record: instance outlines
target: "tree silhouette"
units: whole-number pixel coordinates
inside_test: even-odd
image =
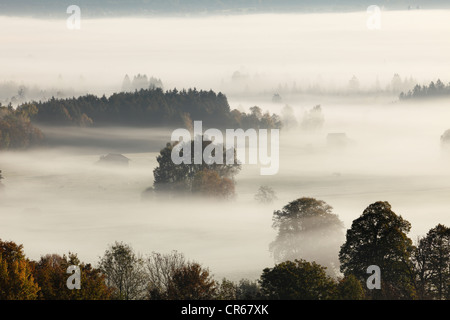
[[[417,273],[418,291],[420,298],[425,299],[429,298],[441,300],[444,299],[450,299],[450,228],[440,224],[429,231],[425,237],[419,239],[418,243],[413,256]]]
[[[145,296],[146,278],[144,270],[143,259],[136,255],[133,250],[132,247],[123,243],[116,242],[105,251],[105,252],[99,263],[99,268],[106,277],[106,283],[108,286],[116,289],[116,298],[123,300],[130,300],[141,299]]]
[[[191,151],[191,164],[183,163],[179,164],[175,164],[172,159],[172,152],[174,148],[178,143],[177,142],[172,144],[168,143],[164,149],[162,149],[157,157],[158,166],[154,170],[154,188],[156,192],[195,193],[204,195],[221,197],[226,198],[234,196],[234,176],[241,170],[241,165],[236,161],[236,152],[234,164],[226,164],[226,151],[223,146],[217,145],[218,148],[223,148],[223,159],[222,164],[218,163],[207,163],[202,156],[202,164],[194,164],[195,153]],[[213,142],[201,140],[196,142],[202,144],[202,154],[206,147],[210,146]],[[187,142],[187,147],[194,151],[194,140]],[[181,157],[183,152],[181,148],[180,155]],[[200,140],[202,137],[195,138]],[[215,156],[215,150],[212,155]]]
[[[176,270],[175,271],[169,283],[168,290],[168,298],[171,300],[210,300],[216,297],[216,283],[210,274],[208,269],[202,268],[200,264],[196,263],[190,263]]]
[[[311,261],[316,261],[329,268],[331,273],[338,264],[338,255],[339,247],[343,238],[343,224],[340,220],[337,215],[332,212],[332,207],[327,204],[323,201],[312,198],[299,198],[284,206],[282,210],[275,211],[273,215],[273,227],[279,231],[276,238],[270,245],[270,251],[273,253],[275,260],[279,262],[288,260],[303,259],[307,259]]]
[[[271,187],[267,186],[260,186],[256,195],[255,196],[255,200],[259,202],[259,203],[266,204],[272,203],[273,201],[277,200],[277,197],[275,192]]]
[[[326,300],[333,299],[336,293],[336,284],[333,279],[326,274],[325,268],[313,262],[311,263],[304,260],[296,260],[294,261],[286,261],[276,265],[272,268],[267,268],[263,270],[260,281],[263,293],[271,300]]]
[[[353,221],[351,228],[347,230],[346,241],[342,246],[339,255],[341,270],[346,276],[353,274],[361,281],[365,282],[368,276],[366,271],[369,266],[375,265],[381,268],[381,290],[371,290],[369,294],[375,299],[407,299],[414,298],[413,277],[411,254],[413,250],[412,241],[406,236],[411,227],[410,223],[394,213],[388,202],[377,202],[367,207],[359,218]]]

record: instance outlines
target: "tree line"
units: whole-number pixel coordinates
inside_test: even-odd
[[[281,128],[281,119],[276,114],[263,113],[259,107],[253,107],[250,113],[241,112],[237,110],[231,110],[225,95],[219,92],[198,90],[196,88],[180,91],[176,89],[165,91],[158,87],[154,87],[147,89],[136,90],[133,92],[124,92],[116,93],[108,97],[104,96],[86,95],[75,98],[59,99],[52,98],[47,101],[32,102],[19,106],[17,110],[29,110],[31,105],[37,111],[28,115],[33,123],[60,126],[151,126],[158,127],[162,126],[175,127],[188,126],[192,124],[192,120],[202,120],[205,126],[219,128]]]
[[[135,252],[130,245],[119,242],[110,245],[95,266],[80,261],[74,253],[61,256],[57,254],[46,254],[36,261],[26,258],[22,246],[10,241],[0,241],[0,299],[75,300],[79,299],[168,300],[214,300],[289,299],[306,300],[419,299],[450,300],[450,228],[440,224],[429,230],[425,236],[419,237],[415,244],[407,235],[412,225],[401,216],[394,213],[388,202],[378,201],[368,206],[359,218],[355,219],[345,235],[345,240],[338,249],[339,275],[333,272],[333,251],[322,251],[330,245],[334,247],[334,241],[343,225],[330,206],[323,201],[312,198],[298,198],[273,214],[274,227],[278,230],[276,238],[269,247],[276,261],[275,266],[263,269],[260,278],[255,281],[245,279],[235,282],[225,279],[217,281],[208,269],[197,262],[187,260],[183,254],[176,251],[166,254],[153,252],[145,256]],[[79,265],[81,272],[81,290],[69,290],[66,285],[68,275],[66,271],[69,265]],[[381,271],[381,289],[369,289],[366,282],[369,277],[367,267],[377,265]],[[313,251],[307,251],[312,241],[317,242]]]
[[[267,112],[256,106],[252,107],[248,113],[230,109],[226,96],[221,93],[192,89],[179,91],[175,89],[165,92],[160,88],[153,85],[151,89],[144,89],[127,92],[116,93],[108,98],[91,95],[62,99],[57,99],[53,97],[47,101],[32,102],[22,104],[15,109],[11,105],[5,106],[0,105],[0,149],[22,149],[39,145],[46,141],[39,127],[43,125],[60,126],[75,126],[84,127],[89,126],[160,127],[164,126],[176,128],[181,127],[192,128],[193,120],[202,120],[205,127],[239,129],[260,129],[282,128],[282,121],[278,115]],[[142,76],[138,75],[134,80],[141,81]]]
[[[422,86],[417,84],[413,89],[407,92],[401,92],[399,97],[401,101],[402,100],[417,99],[429,98],[448,97],[450,94],[450,82],[446,85],[439,79],[435,82],[431,81],[429,85],[424,85]]]

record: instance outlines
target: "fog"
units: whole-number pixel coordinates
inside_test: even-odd
[[[306,196],[324,200],[334,208],[347,229],[369,204],[381,200],[390,202],[394,211],[412,223],[410,237],[414,239],[439,223],[449,224],[448,208],[450,204],[449,191],[450,165],[441,148],[439,137],[448,126],[449,111],[444,103],[436,102],[426,105],[373,104],[357,105],[323,105],[325,121],[322,129],[314,133],[306,133],[298,128],[282,132],[280,150],[280,171],[275,176],[260,176],[258,166],[245,165],[236,178],[236,199],[228,203],[200,199],[189,201],[141,200],[141,192],[152,185],[157,153],[169,138],[168,130],[144,129],[89,129],[92,137],[102,137],[104,146],[109,137],[109,152],[129,150],[130,142],[135,141],[135,153],[124,153],[131,161],[129,167],[104,167],[96,164],[100,155],[106,153],[106,148],[79,145],[68,148],[50,147],[46,149],[23,152],[1,152],[0,157],[6,188],[1,200],[0,233],[3,239],[11,239],[24,244],[26,253],[35,260],[44,253],[75,251],[86,261],[96,262],[108,244],[117,240],[132,244],[140,253],[179,251],[209,267],[217,277],[224,276],[237,280],[242,277],[257,278],[264,267],[274,265],[268,249],[270,243],[275,239],[276,231],[271,228],[273,211],[280,209],[290,201]],[[278,200],[269,205],[260,205],[253,199],[259,185],[269,185],[277,192]],[[327,144],[326,136],[331,132],[344,132],[354,141],[345,148],[335,148]],[[43,129],[46,134],[57,131],[61,139],[73,136],[72,129]],[[156,137],[146,145],[139,141],[145,136]],[[121,141],[117,136],[127,137]]]
[[[264,14],[194,18],[143,18],[85,19],[81,15],[81,30],[68,30],[65,20],[44,20],[8,17],[0,17],[0,40],[3,45],[0,54],[0,80],[15,81],[43,86],[75,87],[93,93],[110,93],[120,89],[121,82],[125,74],[145,73],[162,79],[166,88],[196,87],[206,89],[223,89],[229,94],[233,91],[243,91],[248,84],[230,83],[234,71],[242,70],[251,78],[247,90],[261,91],[275,87],[281,82],[295,82],[300,86],[320,82],[329,86],[345,87],[352,76],[356,75],[365,87],[373,86],[378,77],[383,86],[397,73],[405,77],[413,76],[420,82],[450,78],[450,63],[447,58],[450,53],[448,11],[381,11],[381,30],[369,30],[366,25],[369,15],[364,10],[355,13],[289,14],[272,15]]]
[[[366,28],[367,13],[358,13],[218,16],[201,18],[135,18],[82,20],[82,30],[68,31],[65,21],[0,17],[0,40],[3,45],[0,54],[0,81],[14,81],[44,88],[58,85],[57,78],[60,73],[65,86],[74,88],[78,92],[111,93],[120,89],[123,76],[144,73],[161,78],[166,89],[188,87],[221,90],[228,96],[230,107],[246,110],[255,105],[279,114],[286,104],[291,106],[300,124],[305,112],[320,104],[325,120],[321,128],[311,132],[298,127],[281,131],[279,173],[273,176],[261,176],[258,166],[245,165],[236,177],[236,198],[228,203],[203,199],[167,201],[157,199],[142,201],[140,193],[153,184],[153,170],[157,165],[156,156],[170,139],[171,129],[91,128],[41,128],[48,139],[47,146],[35,150],[0,152],[0,168],[3,172],[5,191],[0,196],[0,239],[23,243],[28,258],[37,259],[43,254],[76,252],[82,260],[95,264],[111,242],[124,241],[141,253],[178,251],[210,268],[217,278],[225,276],[235,281],[243,277],[257,279],[265,267],[273,266],[274,261],[269,252],[269,243],[275,239],[276,232],[272,227],[273,211],[300,197],[313,197],[327,202],[348,228],[367,206],[376,201],[389,201],[394,211],[412,223],[410,236],[413,240],[439,223],[449,225],[450,189],[450,158],[441,149],[440,136],[450,127],[448,101],[433,100],[423,103],[399,102],[395,94],[329,95],[308,93],[283,95],[282,103],[271,102],[274,89],[282,82],[306,87],[319,81],[326,88],[337,87],[345,91],[350,78],[356,74],[363,87],[370,88],[378,77],[384,88],[396,72],[407,78],[412,75],[421,83],[441,78],[446,83],[450,78],[450,52],[448,11],[382,12],[382,30],[371,31]],[[123,154],[131,160],[129,167],[104,167],[96,164],[100,156],[111,152]],[[269,205],[259,205],[253,197],[261,185],[270,185],[276,192],[279,199]],[[346,147],[335,147],[326,142],[329,133],[345,133],[349,139]],[[237,69],[250,76],[243,82],[233,82],[232,75]],[[77,82],[81,74],[85,80],[83,86]]]

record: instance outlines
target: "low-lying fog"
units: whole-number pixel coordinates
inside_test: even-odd
[[[263,268],[274,264],[267,247],[276,236],[271,226],[272,213],[294,199],[305,196],[316,197],[330,204],[348,228],[369,204],[379,200],[390,201],[394,211],[412,223],[411,239],[424,234],[438,223],[449,224],[450,190],[450,163],[440,147],[440,135],[450,127],[448,103],[410,104],[386,103],[357,105],[348,100],[348,104],[322,105],[325,121],[322,129],[315,133],[306,133],[298,129],[282,132],[280,154],[280,172],[274,176],[260,176],[258,167],[246,165],[237,177],[237,198],[230,203],[195,201],[141,201],[141,192],[153,183],[152,170],[157,166],[156,155],[170,137],[170,130],[113,128],[107,129],[85,129],[83,134],[76,129],[43,129],[51,137],[58,135],[61,140],[86,134],[99,140],[98,145],[109,146],[96,148],[88,144],[86,148],[81,145],[71,148],[51,148],[26,152],[0,152],[1,168],[5,176],[6,190],[1,199],[0,234],[2,239],[10,239],[24,244],[26,253],[36,260],[41,254],[50,253],[78,252],[81,258],[95,263],[108,244],[117,240],[132,244],[138,252],[147,253],[152,251],[165,252],[175,249],[211,268],[216,276],[226,276],[235,280],[241,277],[257,278]],[[129,167],[103,167],[95,164],[100,155],[109,152],[123,152],[131,161]],[[277,191],[278,200],[270,205],[258,205],[253,197],[260,185],[269,185]],[[335,148],[327,144],[327,133],[345,132],[351,141],[346,148]],[[296,108],[297,117],[301,120],[302,108]],[[136,152],[131,152],[130,146],[134,143]],[[150,138],[146,144],[141,141],[146,137]]]

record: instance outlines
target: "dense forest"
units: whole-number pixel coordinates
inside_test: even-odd
[[[44,139],[42,132],[37,128],[41,125],[54,126],[96,127],[107,126],[138,127],[183,127],[191,129],[194,120],[202,120],[204,127],[245,129],[252,128],[281,128],[282,122],[278,115],[263,111],[257,106],[251,107],[249,113],[231,110],[225,94],[193,89],[179,91],[175,89],[164,92],[161,88],[162,84],[160,80],[151,78],[150,81],[140,76],[131,82],[124,81],[124,92],[116,93],[107,98],[106,96],[99,97],[91,95],[62,99],[52,98],[47,101],[32,102],[21,104],[15,110],[10,103],[7,107],[0,105],[0,149],[16,149],[39,145]],[[151,83],[151,89],[132,90],[133,86],[139,86],[141,79]]]
[[[277,115],[265,113],[258,107],[253,107],[250,114],[244,113],[237,110],[231,110],[225,95],[219,92],[191,89],[179,91],[175,89],[164,92],[161,88],[153,88],[139,91],[115,93],[108,98],[104,96],[87,95],[76,98],[62,99],[53,98],[48,101],[27,103],[18,107],[19,112],[26,112],[32,109],[32,113],[28,115],[33,123],[60,126],[138,126],[147,127],[164,126],[173,127],[190,126],[194,120],[202,120],[205,127],[226,128],[281,128],[281,120]]]
[[[350,300],[419,299],[450,300],[450,229],[440,223],[414,244],[407,235],[411,228],[409,222],[393,212],[388,202],[376,202],[367,207],[359,218],[354,220],[339,251],[340,276],[333,276],[325,266],[314,261],[308,261],[302,258],[306,249],[304,244],[316,231],[326,232],[343,228],[336,214],[332,214],[332,208],[323,201],[310,198],[300,198],[289,203],[283,209],[274,211],[274,227],[279,231],[273,249],[280,260],[272,267],[264,268],[258,280],[241,279],[238,283],[225,279],[216,280],[210,270],[197,262],[187,260],[183,254],[176,251],[166,254],[154,252],[144,255],[135,252],[131,245],[119,242],[110,245],[95,265],[81,262],[75,253],[42,255],[39,260],[29,260],[24,253],[23,246],[10,241],[0,241],[0,300],[106,300],[110,299],[131,300],[249,300],[253,299],[288,300]],[[366,283],[370,275],[366,271],[368,266],[377,266],[382,270],[380,288],[375,290],[370,289]],[[80,279],[77,290],[75,280],[73,291],[66,286],[68,266],[78,266],[80,270]],[[330,236],[322,245],[332,240]]]

